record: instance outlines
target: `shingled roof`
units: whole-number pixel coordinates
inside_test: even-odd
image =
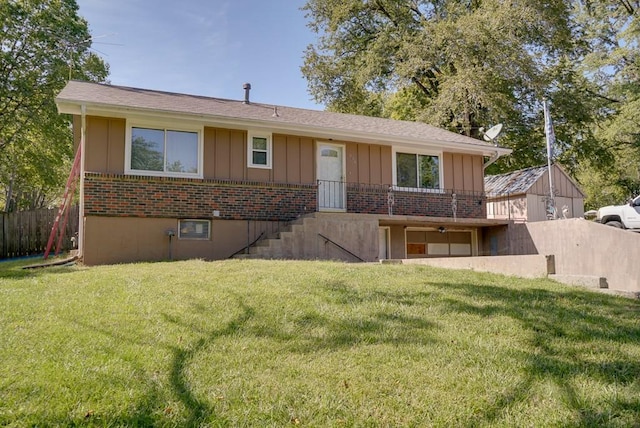
[[[273,105],[167,92],[77,81],[70,81],[57,97],[56,102],[61,113],[80,114],[80,106],[85,106],[86,114],[105,115],[112,113],[160,114],[172,115],[193,119],[212,121],[232,125],[257,126],[276,130],[327,138],[349,138],[354,141],[377,142],[383,144],[428,144],[484,154],[488,156],[509,154],[512,150],[493,146],[483,141],[458,134],[423,123],[371,117]]]
[[[533,167],[508,173],[490,176],[485,176],[484,180],[485,186],[485,192],[496,195],[517,194],[524,194],[536,183],[538,179],[548,171],[547,166],[541,166],[539,167]]]

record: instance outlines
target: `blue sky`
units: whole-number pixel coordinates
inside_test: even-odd
[[[243,83],[248,82],[252,84],[251,97],[252,101],[303,108],[322,109],[308,94],[306,81],[300,71],[304,49],[316,40],[316,35],[307,28],[305,14],[300,8],[305,4],[304,0],[77,0],[81,15],[88,21],[96,52],[111,66],[109,79],[112,84],[233,99],[243,99]]]

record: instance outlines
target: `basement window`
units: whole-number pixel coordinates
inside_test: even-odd
[[[248,141],[247,145],[248,149],[248,167],[253,168],[259,168],[270,169],[272,160],[272,138],[271,133],[262,133],[254,131],[248,131]]]
[[[208,220],[180,219],[179,221],[178,230],[179,231],[178,235],[179,239],[198,240],[209,240],[210,238],[211,222]]]

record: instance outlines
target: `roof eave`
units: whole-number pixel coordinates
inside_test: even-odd
[[[350,141],[368,143],[422,148],[426,145],[431,145],[448,151],[478,154],[485,156],[503,156],[512,153],[511,149],[485,145],[481,143],[477,145],[436,139],[421,139],[396,135],[390,135],[371,132],[354,131],[328,127],[307,125],[293,124],[282,121],[276,121],[246,118],[228,117],[224,116],[181,112],[135,107],[125,107],[78,100],[61,99],[57,97],[56,102],[59,113],[63,114],[80,115],[82,104],[86,107],[86,115],[106,116],[126,118],[132,115],[152,117],[168,117],[205,123],[213,121],[217,124],[231,126],[237,129],[254,129],[258,128],[291,133],[295,135],[311,136],[315,138]]]
[[[487,200],[502,200],[505,198],[513,199],[514,198],[526,196],[528,194],[525,192],[519,191],[514,193],[504,192],[492,192],[491,190],[485,189],[485,191],[487,194]]]

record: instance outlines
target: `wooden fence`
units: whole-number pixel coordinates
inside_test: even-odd
[[[42,209],[31,211],[21,211],[2,214],[0,218],[0,259],[11,258],[32,255],[43,254],[45,250],[58,209]],[[77,236],[78,228],[78,206],[70,207],[68,220],[62,243],[62,251],[67,251],[73,249],[72,237]],[[52,254],[55,248],[51,248]]]

